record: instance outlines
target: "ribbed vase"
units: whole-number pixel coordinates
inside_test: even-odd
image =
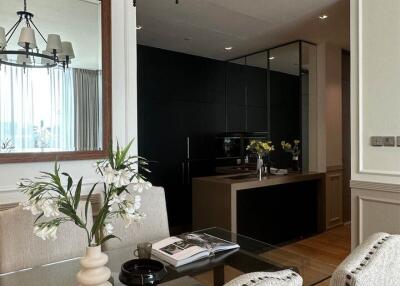
[[[87,247],[86,255],[80,259],[81,269],[77,275],[77,279],[79,283],[79,286],[112,286],[112,284],[108,281],[111,277],[111,273],[110,269],[105,266],[108,261],[108,256],[101,252],[101,246],[96,246],[92,247]]]

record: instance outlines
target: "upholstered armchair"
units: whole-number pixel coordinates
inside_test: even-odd
[[[288,269],[289,270],[285,270],[274,272],[255,272],[247,274],[242,275],[225,284],[225,286],[300,286],[303,284],[303,280],[300,275],[293,271]]]
[[[4,211],[0,211],[0,274],[6,273],[19,270],[69,259],[79,257],[83,255],[87,246],[87,237],[85,231],[78,227],[72,222],[68,222],[61,225],[56,233],[58,238],[54,241],[50,240],[45,241],[33,234],[33,226],[35,218],[30,211],[23,210],[21,205]],[[93,224],[92,217],[92,208],[89,204],[88,217],[88,222],[89,228]],[[78,207],[78,212],[84,213],[85,203],[81,202]]]
[[[151,189],[143,191],[141,194],[141,207],[140,211],[146,215],[142,223],[132,223],[129,228],[125,228],[125,222],[121,220],[117,220],[113,223],[114,229],[113,234],[119,237],[121,240],[116,239],[108,240],[103,247],[104,250],[111,250],[127,246],[135,245],[142,242],[150,242],[159,240],[170,236],[164,189],[161,187],[153,187]]]
[[[338,267],[333,274],[330,284],[332,286],[391,286],[400,285],[400,235],[392,235],[385,233],[376,233],[369,237],[350,254]]]

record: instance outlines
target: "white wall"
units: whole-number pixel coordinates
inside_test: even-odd
[[[375,1],[369,0],[352,2],[352,109],[352,150],[353,156],[352,179],[396,184],[400,184],[400,147],[370,147],[370,136],[400,136],[400,87],[399,83],[400,67],[400,26],[398,16],[400,12],[400,1],[394,0]]]
[[[112,123],[113,135],[114,141],[117,137],[121,145],[125,144],[133,138],[137,138],[137,108],[136,73],[136,9],[132,7],[132,2],[127,0],[112,0],[112,111]],[[50,162],[43,162],[41,163],[5,164],[0,164],[0,204],[14,202],[22,199],[22,195],[16,191],[16,183],[22,178],[32,178],[38,175],[40,171],[47,171],[53,169],[54,163]],[[94,161],[66,161],[60,162],[62,170],[68,172],[75,178],[84,177],[84,183],[88,184],[97,181],[98,178],[94,171],[93,165]],[[132,147],[132,153],[137,153],[137,143]]]
[[[400,23],[398,17],[400,13],[400,0],[353,0],[351,4],[351,129],[352,165],[352,243],[353,247],[360,243],[372,233],[382,231],[393,233],[400,233],[400,147],[370,147],[370,136],[395,136],[400,135],[400,83],[399,79],[400,71]]]

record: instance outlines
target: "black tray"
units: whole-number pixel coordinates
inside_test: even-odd
[[[129,286],[148,285],[155,285],[159,284],[166,275],[167,271],[164,265],[160,262],[155,260],[149,259],[136,259],[125,262],[121,267],[121,271],[119,275],[119,280],[124,284]]]

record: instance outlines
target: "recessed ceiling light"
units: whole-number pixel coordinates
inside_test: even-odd
[[[276,58],[273,56],[271,56],[270,55],[269,60],[272,60]]]
[[[137,30],[141,30],[142,28],[142,26],[138,25],[136,27]]]
[[[321,15],[317,17],[320,18],[318,19],[324,20],[328,18],[328,15],[324,14]]]
[[[233,49],[233,47],[232,46],[228,46],[224,48],[226,49],[225,50],[229,51]]]

